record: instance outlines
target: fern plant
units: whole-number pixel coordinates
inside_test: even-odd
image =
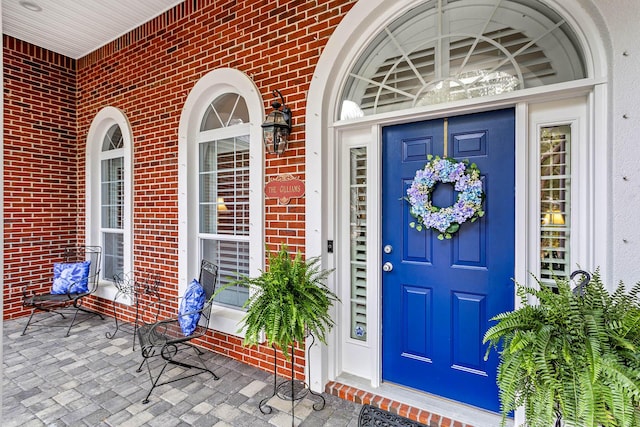
[[[287,248],[284,244],[279,251],[274,253],[270,252],[268,269],[255,278],[244,276],[238,283],[251,286],[256,290],[243,305],[247,310],[243,320],[245,335],[244,344],[249,346],[261,343],[262,331],[266,334],[267,345],[278,345],[288,361],[290,346],[297,342],[303,342],[309,332],[326,345],[326,336],[335,323],[329,313],[329,309],[338,298],[326,285],[326,279],[333,270],[321,270],[320,265],[320,258],[316,257],[304,260],[299,252],[292,258]]]
[[[540,283],[538,288],[517,285],[517,293],[521,301],[521,308],[495,317],[498,322],[485,333],[484,342],[489,344],[486,357],[493,348],[499,352],[500,361],[497,379],[500,390],[501,409],[504,423],[508,414],[520,407],[524,407],[527,427],[545,427],[565,425],[579,427],[636,427],[640,425],[640,282],[627,292],[621,282],[612,295],[606,289],[597,270],[590,281],[579,292],[573,293],[569,281],[557,279],[555,289]],[[536,304],[530,304],[530,296],[536,300]]]

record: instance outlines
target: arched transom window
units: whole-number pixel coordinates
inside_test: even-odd
[[[369,45],[352,68],[342,93],[342,106],[338,118],[347,119],[383,112],[464,99],[488,96],[539,86],[579,79],[586,77],[584,58],[573,30],[559,15],[540,1],[522,0],[432,0],[410,10],[384,27]]]

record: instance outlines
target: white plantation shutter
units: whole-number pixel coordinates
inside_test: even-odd
[[[365,148],[352,148],[350,152],[350,254],[351,276],[351,338],[366,341],[367,324],[366,311],[367,306],[366,289],[367,280],[366,273],[366,244],[367,240],[366,215],[367,202],[366,195],[366,172],[367,160]]]
[[[240,274],[246,275],[249,270],[249,242],[245,240],[241,241],[224,240],[211,238],[212,239],[203,239],[203,252],[207,255],[207,259],[219,266],[218,274],[219,286],[223,286],[232,281],[240,278]],[[249,289],[244,286],[231,286],[222,291],[216,298],[216,302],[235,307],[242,307],[249,295]]]
[[[569,125],[542,128],[540,136],[540,186],[541,190],[540,209],[541,226],[540,241],[541,258],[540,271],[541,281],[553,284],[553,277],[566,278],[570,275],[570,262],[569,241],[571,228],[570,217],[570,208],[571,204],[570,195],[570,137],[571,129]]]

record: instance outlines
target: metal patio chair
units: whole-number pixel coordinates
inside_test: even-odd
[[[62,258],[65,262],[56,262],[53,266],[53,279],[40,280],[31,282],[23,286],[23,306],[32,308],[31,313],[22,333],[24,336],[29,327],[63,327],[67,329],[65,336],[69,336],[72,327],[89,319],[88,317],[78,320],[78,313],[96,315],[105,320],[101,314],[83,305],[84,299],[90,296],[97,290],[99,279],[101,256],[102,251],[100,246],[75,246],[65,248]],[[58,316],[66,321],[70,317],[70,323],[56,321],[50,318]],[[38,312],[48,313],[49,315],[33,317]]]
[[[108,339],[113,339],[120,329],[132,334],[133,338],[132,348],[135,352],[135,346],[137,338],[137,329],[144,320],[142,316],[146,314],[153,322],[157,321],[162,304],[160,293],[161,282],[159,273],[154,271],[133,271],[126,273],[121,273],[114,275],[114,284],[117,290],[116,294],[113,301],[113,311],[115,326],[115,330],[104,333]],[[117,307],[120,297],[129,298],[133,304],[135,311],[135,317],[132,323],[123,322],[118,315]]]
[[[205,373],[211,374],[216,381],[220,378],[207,367],[202,357],[204,352],[191,342],[195,339],[201,337],[206,333],[211,315],[212,303],[212,296],[215,292],[218,276],[218,266],[208,261],[202,260],[198,282],[201,286],[201,290],[191,291],[199,288],[194,284],[195,280],[190,284],[181,301],[178,316],[139,326],[137,331],[143,359],[136,372],[140,372],[146,364],[151,382],[151,387],[142,404],[148,403],[150,395],[156,387]],[[186,369],[182,375],[170,376],[165,381],[160,381],[169,365],[179,366]],[[198,292],[203,305],[194,308],[190,302],[194,300],[193,296]],[[158,367],[151,365],[157,360]],[[193,350],[194,356],[189,350]]]

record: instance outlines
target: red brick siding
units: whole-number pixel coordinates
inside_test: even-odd
[[[77,101],[76,116],[68,120],[77,124],[70,148],[75,159],[67,170],[74,170],[74,181],[68,189],[67,201],[72,204],[67,215],[73,217],[73,226],[67,225],[71,234],[77,230],[83,233],[85,220],[84,155],[89,126],[99,110],[109,105],[121,109],[131,122],[134,143],[133,198],[134,269],[161,268],[164,298],[171,299],[177,295],[178,221],[177,162],[179,117],[188,94],[198,80],[211,70],[223,67],[236,68],[252,78],[265,100],[265,115],[270,108],[272,89],[280,89],[293,113],[293,130],[288,151],[281,157],[266,155],[265,174],[267,182],[282,173],[293,173],[297,178],[305,180],[305,118],[306,96],[314,69],[326,43],[338,24],[357,0],[290,0],[276,4],[271,1],[242,0],[232,1],[188,0],[138,28],[77,61]],[[274,198],[265,201],[265,241],[273,250],[285,243],[294,251],[304,251],[305,199],[292,199],[288,205],[280,205]],[[272,349],[267,347],[243,348],[237,338],[216,333],[204,344],[233,357],[264,369],[272,369]],[[47,212],[37,209],[38,217],[58,217],[58,209],[47,206]],[[47,233],[56,233],[56,238],[46,239],[42,247],[62,239],[57,236],[59,229],[45,228]],[[111,304],[97,299],[94,304],[111,315]],[[133,313],[128,306],[118,305],[118,312],[132,319]],[[17,269],[18,260],[13,258],[6,266]],[[300,377],[304,369],[303,362],[294,369]]]
[[[4,121],[3,135],[4,175],[4,232],[3,317],[8,319],[26,314],[21,304],[20,285],[31,280],[50,278],[52,274],[52,261],[58,261],[63,247],[68,245],[81,235],[78,222],[78,189],[82,184],[77,175],[79,156],[77,148],[76,117],[76,73],[74,60],[3,35]]]

